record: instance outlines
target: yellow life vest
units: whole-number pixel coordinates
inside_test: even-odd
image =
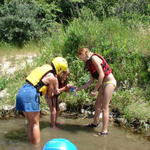
[[[33,85],[33,86],[37,88],[38,92],[39,92],[43,95],[45,95],[47,91],[47,87],[48,88],[46,84],[45,86],[45,84],[41,82],[41,79],[49,72],[53,70],[52,66],[47,64],[44,65],[40,67],[35,68],[26,78],[26,81]]]

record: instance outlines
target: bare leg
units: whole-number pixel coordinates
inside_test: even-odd
[[[58,117],[60,113],[59,102],[59,100],[57,96],[56,105],[56,124],[58,125],[62,123],[57,122]]]
[[[50,121],[53,128],[57,127],[56,126],[57,114],[58,116],[57,112],[56,103],[56,99],[57,98],[53,97],[49,100],[48,99],[48,103],[50,110],[51,114],[50,115]]]
[[[97,125],[99,121],[99,116],[101,112],[102,102],[103,96],[101,90],[98,95],[97,99],[95,103],[95,114],[93,120],[94,118],[93,123],[93,124]]]
[[[51,116],[50,116],[52,127],[55,128],[56,126],[56,117],[57,119],[56,114],[56,109],[54,107],[51,111]]]
[[[24,112],[25,115],[28,121],[28,130],[27,128],[28,137],[30,141],[32,144],[36,144],[40,143],[40,133],[39,122],[40,112]]]
[[[104,89],[103,93],[102,106],[102,120],[103,124],[102,128],[102,132],[108,132],[108,128],[109,118],[109,104],[111,100],[113,92],[115,88],[112,84],[109,84],[105,86]]]

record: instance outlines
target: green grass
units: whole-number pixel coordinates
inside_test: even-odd
[[[0,56],[3,57],[1,56],[12,55],[20,54],[33,53],[39,53],[43,47],[43,43],[40,41],[41,42],[36,42],[30,41],[32,42],[29,42],[23,45],[25,46],[21,47],[15,45],[9,44],[5,42],[0,42]]]
[[[123,114],[126,119],[132,119],[136,118],[140,120],[145,120],[145,121],[150,119],[150,105],[149,101],[150,95],[146,94],[145,90],[144,90],[140,88],[134,87],[135,88],[130,88],[132,89],[122,91],[122,90],[116,92],[115,96],[113,97],[112,104],[112,108],[116,108]]]

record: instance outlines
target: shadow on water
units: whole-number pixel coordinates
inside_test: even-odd
[[[45,128],[50,127],[50,123],[47,121],[40,121],[40,128],[41,130]]]
[[[17,129],[15,130],[11,130],[4,135],[4,137],[8,140],[10,140],[14,142],[18,142],[19,140],[19,142],[28,143],[27,129],[27,125],[26,125],[22,128]],[[45,128],[49,127],[49,122],[42,122],[40,125],[40,129],[41,131],[44,127]]]
[[[21,128],[22,129],[13,130],[8,132],[3,136],[8,140],[10,140],[14,142],[16,141],[17,143],[18,141],[27,143],[28,142],[27,135],[25,128]]]
[[[84,132],[82,131],[87,132],[91,132],[95,131],[91,128],[86,127],[83,125],[73,124],[63,123],[65,124],[58,125],[57,128],[71,133],[75,133],[80,131]],[[41,130],[45,128],[50,127],[50,123],[46,121],[41,121],[40,124],[40,128]]]
[[[24,143],[28,142],[26,127],[22,128],[16,130],[12,130],[6,133],[4,136],[6,139],[11,140],[15,142],[15,141],[26,142]],[[73,124],[63,123],[65,124],[58,125],[58,127],[57,128],[71,133],[75,133],[80,131],[84,132],[82,131],[87,132],[92,132],[95,130],[91,129],[90,129],[84,126],[84,125]],[[40,124],[40,130],[44,129],[45,128],[50,127],[50,123],[47,121],[41,121]]]
[[[16,129],[17,130],[12,130],[6,133],[4,136],[7,140],[10,140],[14,142],[17,141],[15,142],[19,141],[24,143],[28,143],[27,130],[27,124],[24,128]],[[44,127],[45,128],[49,127],[49,122],[43,121],[45,122],[40,122],[40,129],[41,131]]]
[[[57,127],[60,128],[62,130],[64,130],[68,132],[68,131],[74,133],[80,131],[88,132],[92,132],[95,131],[91,128],[86,127],[82,125],[70,124],[65,124]]]

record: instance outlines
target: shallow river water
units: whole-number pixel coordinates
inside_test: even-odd
[[[45,116],[41,118],[41,147],[43,147],[44,143],[53,138],[65,138],[69,140],[75,144],[78,148],[78,150],[150,150],[150,142],[142,137],[142,136],[135,134],[132,133],[124,129],[117,127],[112,124],[110,124],[109,131],[109,135],[107,136],[97,136],[97,131],[100,130],[100,127],[96,129],[90,129],[84,126],[92,120],[90,119],[71,119],[64,117],[60,117],[58,120],[64,124],[60,125],[57,129],[52,129],[49,124],[49,116]],[[9,120],[0,120],[0,150],[39,150],[42,148],[38,148],[28,143],[26,134],[25,130],[26,124],[24,119],[11,119]]]

